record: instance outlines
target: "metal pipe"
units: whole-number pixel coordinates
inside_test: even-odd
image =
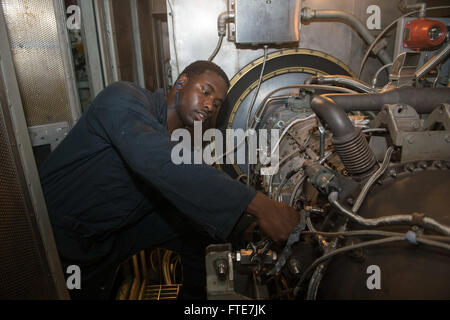
[[[406,87],[402,88],[396,88],[377,93],[357,94],[328,94],[320,96],[325,99],[316,100],[316,104],[322,102],[327,104],[326,109],[334,103],[340,107],[344,112],[359,111],[380,111],[384,104],[393,104],[402,103],[412,106],[419,114],[426,114],[431,113],[440,103],[450,103],[450,88],[425,88]],[[314,104],[314,98],[312,104]]]
[[[264,47],[264,54],[263,63],[255,93],[254,94],[247,114],[246,123],[246,129],[249,129],[249,126],[251,114],[257,97],[258,96],[263,77],[267,60],[268,47],[266,44]]]
[[[223,39],[226,35],[226,24],[231,21],[233,21],[235,16],[234,12],[230,11],[225,11],[227,12],[222,12],[219,16],[217,22],[219,39],[215,49],[209,58],[208,61],[212,61],[215,57],[219,51],[222,45]]]
[[[424,18],[426,15],[426,4],[425,2],[413,4],[406,4],[406,2],[405,0],[401,0],[398,5],[399,9],[404,12],[411,10],[419,10],[419,16],[420,18]]]
[[[235,13],[232,11],[225,11],[227,12],[222,12],[219,16],[217,21],[218,27],[218,32],[219,36],[225,36],[226,34],[226,24],[231,21],[234,21],[235,17]]]
[[[302,284],[312,270],[313,270],[320,264],[334,256],[345,252],[361,248],[380,245],[388,243],[397,242],[407,241],[404,236],[395,236],[387,238],[369,241],[343,247],[327,253],[319,258],[306,269],[297,283],[293,291],[294,296],[297,296]],[[426,240],[420,237],[417,237],[417,242],[445,249],[446,250],[450,250],[450,245],[444,244],[436,241]]]
[[[260,74],[258,81],[257,87],[253,96],[249,109],[246,119],[246,130],[249,130],[249,126],[251,114],[256,100],[259,93],[262,82],[266,64],[267,61],[268,47],[266,44],[264,47],[264,55],[263,62]],[[247,166],[247,173],[248,177],[247,182],[247,186],[250,186],[252,176],[251,171],[251,169],[250,160]]]
[[[362,81],[351,77],[338,75],[322,75],[320,76],[311,76],[305,80],[305,84],[334,84],[346,86],[350,87],[352,89],[365,93],[376,92],[377,90],[371,87]]]
[[[318,128],[320,136],[320,159],[323,159],[325,155],[325,129],[319,119],[317,120],[318,124]]]
[[[395,149],[391,146],[386,152],[384,160],[382,164],[378,170],[371,176],[362,189],[358,197],[353,206],[352,211],[356,213],[360,208],[368,192],[371,187],[375,182],[386,170],[389,165],[392,154],[394,150]]]
[[[319,118],[323,119],[328,125],[333,134],[334,137],[342,137],[353,133],[355,129],[352,123],[348,117],[346,111],[344,107],[337,103],[336,103],[334,99],[337,95],[323,95],[314,97],[311,103],[312,110],[317,114]]]
[[[362,217],[356,214],[352,211],[344,207],[338,200],[338,192],[331,192],[328,198],[330,203],[341,213],[349,218],[358,224],[370,227],[376,227],[386,225],[399,225],[406,224],[408,225],[413,223],[414,219],[414,215],[395,215],[382,217],[378,218],[368,219]],[[441,224],[435,220],[426,216],[423,220],[423,226],[426,228],[431,229],[439,233],[446,235],[450,235],[450,227]]]
[[[309,89],[326,90],[338,92],[349,93],[357,93],[350,89],[339,87],[328,86],[324,85],[302,84],[298,84],[296,85],[291,85],[278,88],[274,90],[267,95],[259,106],[255,113],[255,116],[252,122],[251,128],[256,129],[258,124],[261,120],[265,112],[270,99],[271,99],[274,94],[282,90],[289,89]]]
[[[355,230],[353,231],[341,231],[333,232],[311,231],[306,231],[302,232],[302,235],[312,234],[313,235],[321,235],[325,237],[345,237],[376,236],[386,237],[397,236],[404,236],[404,233],[386,231],[376,230]],[[419,235],[421,238],[431,240],[439,241],[450,242],[450,237],[448,236]]]
[[[420,79],[424,76],[428,74],[432,69],[449,56],[450,52],[450,41],[445,47],[431,58],[420,68],[415,72],[415,75],[416,79]]]
[[[213,52],[209,58],[208,61],[213,61],[213,60],[219,51],[222,45],[223,40],[224,36],[222,35],[220,35],[219,38],[217,45]]]
[[[302,186],[306,178],[306,175],[304,175],[297,184],[294,189],[292,194],[291,195],[289,203],[289,206],[293,207],[296,196],[298,192]]]
[[[279,147],[280,144],[282,140],[291,128],[295,125],[299,123],[307,121],[315,118],[315,114],[314,116],[313,114],[303,119],[297,119],[293,121],[285,128],[280,137],[277,141],[270,154],[272,157],[276,151]]]
[[[380,68],[376,73],[372,81],[372,88],[376,89],[377,80],[380,73],[385,69],[392,66],[394,64],[392,63],[385,65]]]
[[[282,168],[287,161],[292,157],[298,153],[301,153],[305,151],[312,137],[312,132],[306,140],[303,146],[291,153],[282,159],[279,163],[279,168]],[[268,193],[271,194],[272,194],[273,184],[273,179],[274,175],[271,175],[269,179],[269,189]]]
[[[313,10],[307,7],[303,8],[301,13],[302,21],[307,22],[313,20],[337,20],[348,24],[354,28],[362,37],[366,43],[370,45],[376,39],[371,33],[364,25],[360,20],[353,15],[347,12],[338,10]],[[374,52],[381,60],[384,64],[392,63],[392,59],[387,52],[383,48],[377,52]]]
[[[356,175],[363,174],[371,170],[376,164],[375,158],[372,151],[368,145],[367,140],[363,137],[362,133],[359,129],[355,128],[343,108],[334,101],[330,96],[335,97],[338,95],[323,95],[314,97],[311,103],[311,107],[318,117],[326,122],[333,135],[333,144],[336,151],[339,155],[345,167],[351,175]],[[358,95],[350,95],[353,96],[360,96]]]
[[[286,99],[295,97],[297,96],[287,95],[282,95],[284,96],[279,96],[271,97],[265,100],[263,108],[264,112],[265,110],[267,105],[272,102],[275,101],[279,101],[286,100]],[[262,113],[259,117],[256,113],[255,115],[255,116],[252,121],[250,128],[251,129],[253,128],[261,122],[263,114]],[[258,108],[257,113],[260,108]]]

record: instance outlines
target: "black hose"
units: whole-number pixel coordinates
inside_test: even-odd
[[[424,88],[406,87],[404,88],[400,88],[388,90],[380,93],[354,94],[329,94],[324,96],[336,104],[346,112],[357,111],[380,111],[384,104],[395,104],[400,103],[409,105],[415,109],[420,114],[426,114],[431,113],[440,103],[450,103],[450,88]]]

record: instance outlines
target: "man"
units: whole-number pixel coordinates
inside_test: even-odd
[[[227,241],[241,216],[246,212],[254,217],[262,230],[275,241],[285,240],[299,220],[297,212],[289,207],[278,203],[234,180],[212,166],[204,165],[175,165],[171,160],[171,152],[174,145],[170,135],[175,129],[193,126],[194,121],[206,121],[224,101],[229,85],[228,78],[221,68],[211,62],[197,61],[186,68],[178,78],[176,85],[165,98],[160,90],[153,93],[134,84],[121,82],[112,84],[100,93],[62,143],[55,150],[41,168],[41,180],[58,249],[64,270],[70,265],[78,265],[81,269],[82,289],[71,291],[71,298],[104,299],[109,297],[115,274],[120,263],[141,250],[153,247],[165,248],[181,253],[184,272],[184,294],[201,294],[204,287],[204,247],[213,241]]]

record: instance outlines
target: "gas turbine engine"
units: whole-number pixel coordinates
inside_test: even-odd
[[[217,122],[221,128],[242,127],[257,129],[279,129],[280,137],[272,149],[277,148],[279,152],[279,172],[271,176],[259,176],[264,165],[222,166],[223,170],[241,179],[272,198],[296,208],[301,216],[301,223],[292,233],[284,248],[279,248],[269,240],[255,236],[254,240],[239,247],[230,244],[209,246],[206,253],[208,292],[208,298],[306,299],[441,299],[450,297],[450,196],[450,88],[421,87],[406,81],[404,61],[412,61],[400,54],[391,72],[391,82],[382,89],[375,89],[342,72],[338,75],[328,76],[321,74],[306,77],[302,75],[303,84],[291,85],[292,79],[268,82],[265,92],[269,92],[253,113],[251,102],[246,105],[250,120],[245,121],[245,112],[239,112],[247,97],[240,88],[236,94],[231,88],[228,111],[223,111]],[[274,57],[270,71],[276,76],[279,68]],[[332,83],[340,86],[324,85]]]

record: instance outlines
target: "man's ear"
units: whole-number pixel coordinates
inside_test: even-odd
[[[183,75],[180,75],[176,83],[176,88],[179,89],[183,89],[185,87],[189,80],[188,76],[185,74],[181,74]]]

